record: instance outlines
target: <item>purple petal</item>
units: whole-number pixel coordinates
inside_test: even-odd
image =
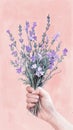
[[[26,27],[28,27],[29,29],[30,25],[28,21],[27,20],[26,23]]]
[[[30,25],[28,21],[26,21],[26,23],[25,28],[27,34],[28,32]]]
[[[11,50],[14,50],[14,46],[13,43],[11,44],[9,44]]]
[[[23,43],[24,40],[23,39],[19,39],[19,42],[22,43]]]
[[[5,31],[9,34],[10,34],[10,30]]]
[[[37,25],[37,23],[35,22],[33,22],[32,31],[34,32],[36,30],[34,30]]]
[[[53,41],[56,41],[57,39],[60,35],[60,33],[58,33],[53,37]]]
[[[35,22],[33,22],[33,27],[37,26],[37,23]]]
[[[22,36],[22,33],[18,33],[19,36]]]
[[[35,40],[37,40],[37,36],[34,35],[33,38],[33,40],[37,41]]]
[[[22,32],[22,27],[23,26],[19,25],[19,32]]]
[[[31,46],[26,46],[26,50],[27,52],[31,52],[32,49]]]
[[[16,57],[17,55],[17,51],[13,51],[12,54],[13,55]]]
[[[31,59],[32,62],[35,62],[36,58],[35,56],[32,56]]]
[[[47,35],[46,37],[46,43],[50,42],[49,41],[49,39]]]
[[[66,56],[68,51],[66,48],[63,50],[63,55]]]
[[[15,70],[17,70],[17,73],[21,73],[22,72],[22,68],[21,67]]]

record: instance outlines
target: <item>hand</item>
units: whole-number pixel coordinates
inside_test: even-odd
[[[28,87],[26,88],[27,92],[27,96],[26,94],[27,100],[26,98],[27,104],[27,109],[30,110],[28,109],[33,108],[38,101],[40,102],[40,109],[38,113],[38,117],[46,121],[51,124],[54,129],[57,130],[73,130],[73,125],[66,120],[61,114],[56,111],[50,96],[49,93],[42,88],[40,88],[40,87],[35,90],[31,87]]]
[[[27,92],[27,96],[26,94],[27,100],[26,98],[27,106],[28,111],[31,107],[32,109],[39,100],[40,104],[40,109],[38,113],[38,117],[46,121],[50,121],[53,116],[53,114],[55,111],[55,109],[53,103],[49,94],[49,93],[42,88],[40,87],[35,90],[31,87],[28,87],[26,88]]]

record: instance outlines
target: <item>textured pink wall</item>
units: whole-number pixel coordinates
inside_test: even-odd
[[[21,82],[16,79],[18,79],[18,75],[16,73],[14,69],[10,64],[10,55],[9,44],[9,40],[6,34],[6,29],[11,29],[14,34],[18,33],[17,32],[17,28],[18,24],[20,24],[24,25],[25,21],[28,20],[31,22],[33,21],[37,21],[38,25],[37,29],[39,40],[40,38],[41,32],[43,31],[46,23],[46,17],[48,13],[50,14],[51,18],[51,25],[49,33],[50,37],[57,32],[60,32],[61,34],[62,43],[62,47],[67,47],[69,51],[68,55],[65,59],[65,60],[61,66],[62,71],[63,72],[58,75],[57,75],[51,80],[47,82],[45,89],[50,92],[51,95],[55,105],[58,111],[64,115],[66,119],[73,123],[73,41],[72,37],[73,33],[72,17],[73,5],[72,7],[73,1],[71,0],[4,0],[0,1],[0,130],[48,130],[52,130],[51,126],[49,125],[45,122],[32,116],[26,109],[26,98],[25,93],[26,95],[25,87]]]

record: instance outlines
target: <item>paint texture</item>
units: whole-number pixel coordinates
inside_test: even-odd
[[[51,39],[52,37],[55,33],[60,32],[61,36],[62,44],[62,48],[66,47],[67,49],[68,47],[68,55],[60,66],[61,73],[57,75],[45,84],[44,88],[49,92],[52,98],[56,108],[64,117],[72,123],[73,123],[73,37],[72,39],[73,31],[73,22],[72,17],[73,13],[73,6],[72,8],[73,1],[71,0],[4,0],[0,1],[0,129],[3,130],[50,130],[54,130],[53,129],[50,125],[43,121],[39,119],[34,117],[32,114],[27,111],[26,106],[26,86],[23,85],[21,81],[18,80],[19,76],[20,75],[16,74],[15,69],[11,66],[10,62],[11,56],[9,46],[9,40],[8,36],[5,31],[10,28],[12,32],[16,37],[17,40],[17,28],[20,23],[24,26],[26,19],[30,22],[36,21],[38,25],[36,30],[37,32],[38,37],[39,41],[41,39],[42,31],[44,30],[46,23],[46,16],[49,14],[51,18],[51,25],[48,34]]]

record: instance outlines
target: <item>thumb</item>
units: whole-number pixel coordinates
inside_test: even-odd
[[[40,87],[38,87],[36,91],[36,93],[40,95],[41,97],[45,97],[49,96],[49,93],[47,91]]]

